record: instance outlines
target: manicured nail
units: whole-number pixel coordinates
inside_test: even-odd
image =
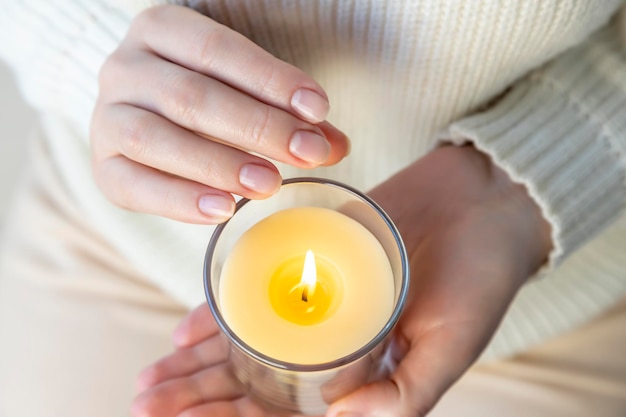
[[[330,108],[329,102],[322,96],[312,90],[301,88],[294,93],[291,100],[291,105],[294,110],[309,121],[314,123],[318,123],[325,120]]]
[[[263,194],[271,194],[277,190],[281,183],[281,177],[277,172],[265,166],[254,164],[247,164],[242,167],[240,171],[239,178],[240,183],[245,187],[253,191]]]
[[[204,195],[199,198],[198,204],[199,210],[209,216],[219,219],[227,219],[231,217],[234,212],[235,206],[234,202],[230,199],[224,196],[218,195]]]
[[[308,131],[297,131],[292,137],[289,144],[289,151],[295,156],[307,162],[318,165],[324,163],[328,158],[330,154],[330,144],[324,137],[316,133]]]

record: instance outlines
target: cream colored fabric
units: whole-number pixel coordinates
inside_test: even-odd
[[[328,92],[332,107],[329,119],[352,137],[352,154],[337,166],[305,172],[281,166],[284,176],[305,174],[332,177],[365,191],[424,154],[439,139],[461,142],[468,139],[487,152],[518,181],[525,183],[553,226],[556,249],[551,259],[555,265],[622,216],[620,224],[585,247],[542,283],[534,283],[523,290],[485,357],[502,357],[520,351],[591,319],[626,294],[626,238],[623,215],[626,193],[626,66],[623,19],[613,18],[624,2],[620,0],[436,1],[267,0],[249,1],[193,0],[182,2],[243,33],[280,58],[296,64],[315,77]],[[42,111],[52,156],[72,196],[107,241],[158,287],[190,307],[202,301],[201,280],[203,255],[211,229],[125,212],[112,206],[104,199],[91,178],[88,138],[89,119],[97,93],[96,75],[103,61],[121,40],[133,16],[146,7],[167,1],[75,0],[0,1],[0,54],[11,63],[30,102]]]
[[[617,305],[594,321],[573,331],[564,334],[511,359],[475,366],[447,393],[429,417],[484,417],[488,416],[525,417],[621,417],[626,416],[626,361],[624,360],[626,349],[626,299],[622,299]]]
[[[35,165],[20,185],[20,193],[3,240],[0,272],[0,417],[120,417],[129,415],[129,405],[134,393],[133,382],[138,371],[171,349],[170,332],[186,310],[142,278],[123,257],[108,245],[68,197],[65,187],[47,158],[45,144],[37,143]],[[518,357],[475,367],[442,399],[431,417],[472,417],[495,416],[520,417],[623,417],[626,413],[626,363],[623,359],[626,348],[626,300],[599,319],[573,332],[561,336]]]
[[[130,403],[134,395],[134,381],[139,371],[151,362],[171,351],[170,332],[187,311],[146,281],[123,257],[107,244],[88,218],[81,213],[68,197],[67,190],[50,162],[46,146],[39,141],[35,161],[29,175],[20,182],[18,198],[8,219],[2,242],[0,262],[0,417],[108,417],[129,415]]]

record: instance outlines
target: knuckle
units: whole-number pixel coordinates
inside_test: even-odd
[[[170,9],[174,6],[168,5],[154,5],[156,6],[149,7],[137,14],[132,23],[131,30],[136,28],[139,34],[142,30],[151,27],[158,27],[166,14],[170,12]]]
[[[142,112],[131,117],[130,120],[122,125],[119,140],[119,152],[131,159],[137,160],[144,156],[150,147],[152,137],[151,133],[153,124],[152,115],[146,112]]]
[[[264,148],[269,145],[269,140],[272,123],[273,113],[269,105],[263,105],[261,109],[256,112],[252,116],[252,120],[246,129],[244,129],[244,133],[250,148],[259,150]]]
[[[113,204],[121,208],[131,210],[133,209],[133,197],[134,193],[129,185],[133,183],[133,178],[128,178],[128,175],[123,175],[123,178],[120,177],[118,167],[122,156],[116,156],[92,163],[92,170],[94,174],[94,178],[97,185],[107,199]]]
[[[219,54],[215,51],[220,51],[226,44],[226,39],[228,35],[228,30],[225,26],[209,24],[202,28],[204,29],[198,31],[197,38],[191,45],[197,45],[195,53],[198,58],[200,66],[205,69],[214,67],[215,61]]]
[[[222,182],[223,169],[220,169],[219,163],[218,165],[215,160],[215,155],[213,157],[200,166],[200,182],[207,185],[212,184],[218,184]]]
[[[174,71],[167,76],[166,88],[162,89],[163,98],[162,103],[169,103],[173,120],[178,121],[187,126],[193,128],[199,127],[200,120],[207,96],[203,84],[196,73],[190,72]]]
[[[106,58],[98,73],[98,84],[100,88],[100,93],[108,91],[111,87],[120,82],[121,69],[126,68],[128,65],[120,49],[118,48]]]
[[[257,88],[261,97],[268,97],[274,99],[280,99],[281,85],[285,79],[277,68],[270,66],[263,71],[260,71],[257,76]]]

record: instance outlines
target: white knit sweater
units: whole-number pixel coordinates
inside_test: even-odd
[[[616,14],[623,3],[617,0],[535,0],[513,1],[480,0],[394,1],[356,0],[198,0],[185,3],[251,38],[272,53],[310,73],[327,90],[332,107],[329,119],[353,139],[352,155],[336,166],[305,173],[331,177],[366,191],[424,154],[439,140],[459,142],[470,140],[487,153],[517,181],[525,183],[553,226],[555,247],[550,263],[561,264],[546,277],[528,284],[521,292],[486,353],[486,357],[510,355],[592,318],[626,294],[626,218],[621,215],[626,201],[626,19]],[[91,179],[88,133],[90,116],[97,93],[96,75],[103,61],[122,39],[133,16],[147,6],[168,1],[129,0],[0,0],[0,54],[11,64],[30,103],[40,110],[55,161],[77,202],[108,239],[157,285],[191,307],[203,301],[202,278],[203,254],[212,229],[124,211],[108,204]],[[303,174],[290,167],[281,167],[285,177]]]

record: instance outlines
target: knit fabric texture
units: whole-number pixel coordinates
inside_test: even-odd
[[[591,319],[626,294],[626,218],[622,215],[626,198],[626,25],[621,0],[533,0],[516,2],[444,0],[433,2],[353,0],[243,0],[223,1],[203,0],[180,2],[240,32],[282,60],[288,61],[308,72],[324,87],[332,103],[329,119],[352,138],[352,155],[336,166],[307,171],[280,165],[283,176],[309,175],[333,178],[366,191],[442,143],[472,143],[527,188],[552,225],[554,248],[543,277],[530,282],[521,291],[484,355],[485,360],[514,354]],[[111,205],[98,190],[90,174],[89,121],[98,92],[98,69],[123,38],[134,16],[147,7],[167,1],[113,0],[0,1],[0,55],[11,65],[29,102],[40,111],[53,156],[66,184],[87,217],[101,228],[103,235],[155,284],[190,307],[203,302],[202,273],[204,252],[213,228],[182,224],[165,219],[124,211]]]

